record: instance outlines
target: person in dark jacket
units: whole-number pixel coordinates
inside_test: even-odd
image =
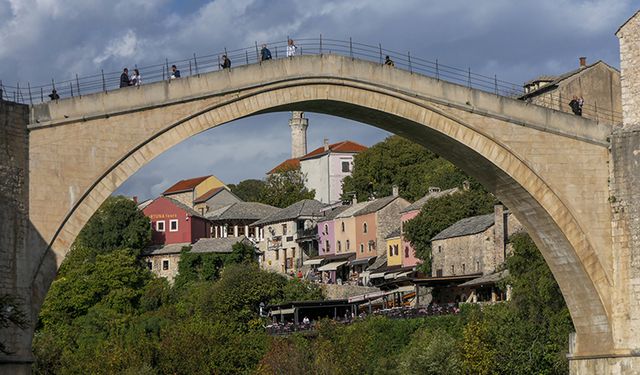
[[[577,96],[574,96],[572,100],[569,103],[570,108],[571,106],[572,111],[575,115],[580,116],[582,115],[582,107],[580,102]]]
[[[222,69],[226,69],[231,67],[231,61],[227,56],[226,54],[221,56],[223,61],[220,65]]]
[[[53,89],[51,93],[51,94],[47,95],[49,96],[51,100],[56,100],[60,99],[60,97],[56,90],[57,89]]]
[[[272,59],[272,56],[270,51],[265,44],[262,45],[261,54],[261,61],[264,61]]]
[[[171,69],[172,71],[170,78],[173,79],[182,77],[181,76],[180,72],[177,68],[176,65],[172,65]]]
[[[124,67],[123,72],[120,77],[120,88],[127,87],[131,85],[131,83],[128,74],[128,69]]]

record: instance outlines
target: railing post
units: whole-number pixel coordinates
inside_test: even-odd
[[[169,59],[165,58],[165,64],[167,75],[167,79],[170,79],[169,67],[168,62],[168,60]]]
[[[470,88],[472,87],[471,80],[471,71],[469,66],[468,71],[468,87]]]
[[[41,102],[44,102],[43,88],[41,86]]]
[[[2,82],[2,80],[0,80],[0,101],[2,101],[3,100],[4,90]]]
[[[194,60],[194,62],[196,74],[197,75],[199,74],[197,62],[196,55],[196,53],[193,54]]]
[[[353,60],[353,54],[352,43],[352,39],[350,36],[349,41],[349,46],[350,56]]]
[[[278,56],[278,47],[276,44],[275,49],[275,57],[277,60]]]
[[[497,75],[494,75],[494,79],[495,91],[496,96],[498,96],[498,88],[497,79]]]
[[[30,104],[33,105],[32,93],[31,92],[30,84],[29,82],[27,83],[28,87],[29,94]],[[1,93],[1,89],[0,91],[0,101],[1,99],[2,95]]]
[[[76,75],[76,81],[78,96],[81,96],[80,86],[79,83],[79,78],[77,73]]]
[[[320,34],[320,55],[322,55],[322,46],[323,48],[322,43],[322,34]]]
[[[69,83],[71,95],[71,97],[74,97],[72,82],[70,80]]]
[[[258,41],[254,41],[255,43],[256,56],[257,62],[261,63],[261,59],[259,53],[257,42]]]
[[[194,75],[192,73],[192,64],[190,59],[189,62],[189,74],[190,76]]]
[[[412,67],[411,60],[410,51],[408,51],[407,56],[408,54],[408,58],[409,70],[412,75]]]
[[[106,88],[106,84],[104,75],[104,71],[105,70],[101,69],[102,83],[103,87],[103,91],[105,92],[107,91]]]
[[[380,64],[383,64],[382,53],[381,43],[379,43],[379,60]]]
[[[162,66],[162,79],[164,82],[165,78],[165,68],[166,67]]]
[[[437,58],[435,62],[436,72],[436,79],[439,80],[439,65],[438,60]]]
[[[248,56],[248,52],[249,51],[245,50],[246,60],[246,65],[250,64],[249,63]]]
[[[17,82],[16,85],[16,100],[15,100],[17,103],[19,99],[20,101],[21,93],[19,85],[19,82]]]

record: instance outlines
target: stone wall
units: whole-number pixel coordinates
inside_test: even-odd
[[[149,256],[144,258],[145,263],[152,262],[151,271],[159,277],[165,277],[172,285],[178,273],[178,266],[180,259],[180,253],[175,254],[165,254]],[[167,271],[162,268],[162,264],[166,259],[169,263]]]
[[[632,17],[620,28],[616,34],[619,38],[620,50],[621,82],[623,121],[623,127],[640,127],[640,11]]]
[[[403,198],[398,198],[378,212],[376,217],[377,223],[376,246],[377,252],[377,256],[380,256],[386,252],[386,237],[392,232],[400,227],[401,215],[401,211],[411,204]]]
[[[0,100],[0,295],[8,294],[19,299],[24,313],[29,317],[31,312],[30,301],[31,292],[30,275],[32,270],[26,252],[29,223],[28,218],[28,136],[27,128],[28,118],[28,106],[8,102]],[[6,369],[6,362],[27,362],[31,360],[30,344],[32,326],[25,330],[10,327],[6,329],[0,328],[0,339],[10,351],[15,351],[14,356],[0,356],[0,373]],[[20,364],[14,364],[11,371],[20,371]]]
[[[379,291],[379,289],[374,287],[370,287],[350,285],[323,284],[321,286],[325,295],[326,299],[344,299],[350,297]]]

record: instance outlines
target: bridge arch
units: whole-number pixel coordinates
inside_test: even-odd
[[[243,72],[219,72],[213,81],[218,87],[214,92],[196,77],[179,82],[161,83],[78,99],[72,99],[33,110],[30,143],[31,170],[30,207],[33,224],[49,245],[33,276],[34,290],[46,290],[72,242],[101,203],[127,179],[148,162],[171,147],[203,131],[241,118],[269,112],[296,110],[324,113],[354,120],[384,129],[412,140],[440,154],[477,179],[510,208],[527,229],[538,246],[557,280],[569,307],[577,333],[577,350],[586,356],[609,353],[613,344],[609,295],[612,282],[610,261],[598,252],[608,244],[596,238],[600,227],[594,228],[582,206],[571,200],[571,192],[584,191],[577,187],[568,193],[559,186],[557,172],[567,165],[549,166],[563,160],[551,160],[548,156],[567,157],[569,149],[592,154],[598,165],[588,170],[606,171],[606,141],[595,123],[473,90],[376,65],[335,56],[306,56],[245,68]],[[53,189],[68,197],[68,206],[52,212],[54,217],[37,217],[40,212],[47,212],[34,197],[38,197],[38,182],[54,178]],[[85,166],[73,166],[73,160],[55,159],[56,175],[46,170],[45,158],[54,148],[71,147],[70,155],[91,161]],[[97,151],[95,142],[108,142],[115,133],[128,140],[124,145],[114,142]],[[596,198],[598,212],[607,212],[606,195]],[[525,151],[531,137],[538,139]],[[202,89],[200,95],[184,95]],[[257,83],[246,80],[253,75]],[[171,90],[183,92],[172,96]]]

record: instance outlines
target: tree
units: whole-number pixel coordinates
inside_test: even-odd
[[[256,179],[249,179],[238,182],[238,184],[229,184],[228,186],[234,194],[242,200],[246,202],[261,202],[262,197],[264,193],[265,185],[266,185],[265,181]]]
[[[266,183],[261,200],[262,203],[271,205],[277,207],[283,208],[301,200],[308,199],[313,199],[315,196],[315,190],[308,190],[305,185],[306,178],[299,168],[293,167],[283,167],[267,177]]]
[[[139,210],[133,201],[123,196],[117,196],[115,197],[109,197],[100,207],[81,231],[76,241],[80,245],[86,247],[102,252],[125,248],[138,249],[144,248],[150,241],[152,232],[149,219]]]
[[[493,207],[497,202],[495,198],[482,189],[472,189],[467,191],[463,191],[428,201],[422,208],[418,215],[404,224],[404,234],[406,239],[411,242],[412,246],[415,250],[417,257],[423,261],[423,271],[430,274],[431,248],[431,238],[457,221],[467,217],[485,214],[493,212]]]
[[[355,192],[359,201],[364,201],[373,196],[378,197],[391,195],[393,185],[397,185],[403,198],[413,201],[419,199],[427,193],[430,186],[436,186],[445,189],[461,185],[462,181],[470,178],[456,167],[436,154],[419,145],[399,136],[393,135],[355,156],[352,176],[347,176],[343,181],[343,199],[347,200],[351,198],[349,194]]]

